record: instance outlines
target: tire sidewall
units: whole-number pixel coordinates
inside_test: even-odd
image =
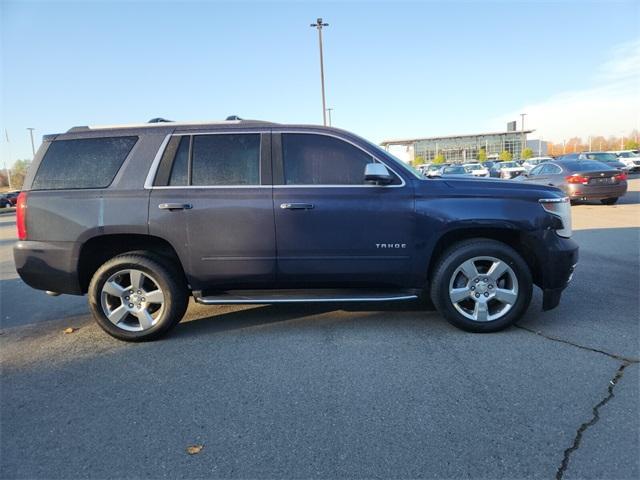
[[[112,259],[101,266],[94,275],[88,288],[89,305],[94,317],[101,328],[111,335],[121,340],[134,341],[143,341],[157,338],[178,323],[184,311],[180,312],[181,307],[180,302],[187,303],[180,298],[180,294],[169,270],[155,260],[141,256],[123,255]],[[137,332],[124,330],[113,324],[104,314],[101,303],[101,293],[103,285],[114,273],[128,269],[137,269],[152,277],[157,283],[163,293],[164,299],[163,312],[155,325],[147,330]],[[186,297],[186,291],[181,295]]]
[[[485,240],[451,249],[444,255],[434,278],[433,299],[434,303],[440,312],[452,324],[464,330],[479,333],[485,333],[498,331],[508,327],[520,318],[529,305],[532,292],[532,280],[530,271],[528,266],[521,256],[510,247],[495,241]],[[452,275],[463,262],[472,258],[483,256],[494,257],[506,263],[515,273],[518,283],[518,297],[516,302],[507,314],[496,320],[485,322],[477,322],[465,317],[456,310],[449,297],[449,287]]]

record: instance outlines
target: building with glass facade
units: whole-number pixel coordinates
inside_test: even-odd
[[[422,163],[429,163],[439,154],[443,155],[446,162],[463,163],[477,161],[479,150],[485,149],[489,158],[496,158],[503,151],[509,151],[514,159],[520,158],[523,142],[526,146],[526,136],[534,130],[516,131],[511,131],[473,134],[398,140],[387,140],[381,143],[382,147],[389,150],[396,146],[404,146],[407,152],[411,152],[411,158],[407,158],[407,161],[418,160]]]

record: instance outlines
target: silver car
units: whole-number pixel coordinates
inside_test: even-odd
[[[627,190],[626,174],[610,166],[600,162],[591,160],[566,160],[564,161],[544,162],[521,176],[522,181],[554,186],[563,190],[572,201],[596,199],[607,205],[615,204],[620,196],[624,196]]]

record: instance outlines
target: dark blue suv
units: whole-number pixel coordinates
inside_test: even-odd
[[[543,310],[555,308],[577,265],[578,247],[571,237],[570,203],[557,188],[504,181],[469,178],[424,178],[382,149],[351,133],[333,128],[234,120],[207,124],[165,122],[115,127],[74,127],[66,133],[46,136],[35,158],[18,202],[17,217],[19,240],[13,252],[18,272],[27,285],[56,294],[88,294],[90,307],[99,325],[108,333],[123,340],[137,341],[159,337],[182,319],[190,294],[201,304],[264,304],[280,302],[387,302],[429,297],[444,317],[454,325],[472,332],[493,332],[513,324],[528,308],[534,283],[544,291]]]

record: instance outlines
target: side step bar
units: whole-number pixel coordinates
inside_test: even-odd
[[[404,301],[418,299],[418,294],[414,291],[405,291],[391,290],[387,291],[377,290],[363,290],[353,289],[343,290],[321,289],[310,289],[306,290],[238,290],[222,292],[205,296],[195,296],[195,302],[207,305],[232,304],[262,304],[285,303],[316,303],[371,302]]]

